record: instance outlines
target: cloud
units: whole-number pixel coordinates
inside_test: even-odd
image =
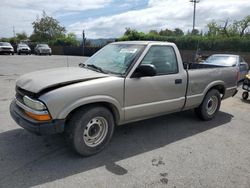
[[[110,37],[117,37],[121,36],[124,32],[126,27],[137,29],[137,30],[146,32],[152,29],[156,29],[158,30],[168,28],[172,29],[177,27],[182,29],[185,31],[192,29],[192,23],[193,5],[187,0],[149,0],[148,5],[145,9],[137,10],[133,10],[123,13],[115,15],[103,17],[100,17],[96,19],[89,19],[85,21],[76,22],[68,26],[68,30],[75,31],[79,36],[83,29],[85,29],[86,36],[89,38]],[[218,1],[214,0],[202,0],[197,6],[197,20],[196,25],[198,29],[205,30],[207,23],[213,20],[221,21],[227,19],[233,20],[237,19],[241,19],[249,13],[250,3],[246,0],[222,0]]]
[[[110,0],[53,0],[53,2],[46,0],[17,0],[13,1],[9,0],[1,0],[0,13],[0,37],[7,36],[13,36],[12,29],[14,24],[16,32],[26,31],[30,35],[32,31],[31,24],[36,18],[44,10],[50,15],[61,20],[66,26],[68,32],[74,32],[80,37],[84,28],[87,38],[118,37],[124,33],[126,27],[137,29],[137,30],[147,32],[152,29],[156,29],[158,30],[168,28],[173,29],[177,27],[182,29],[185,31],[192,29],[192,23],[193,5],[187,0],[124,0],[120,1]],[[206,30],[206,24],[213,20],[220,22],[228,18],[230,21],[242,19],[249,13],[250,5],[249,0],[201,0],[199,4],[197,4],[197,13],[196,28]],[[120,7],[125,7],[122,13],[117,14],[116,10]],[[87,14],[90,9],[95,17],[92,17]],[[63,22],[65,18],[68,22]],[[84,15],[82,17],[78,15]],[[76,22],[74,21],[80,19]]]
[[[45,0],[14,0],[16,1],[8,0],[1,0],[0,13],[0,38],[4,36],[7,37],[13,36],[12,31],[14,25],[16,32],[20,32],[25,31],[31,35],[32,29],[31,23],[36,19],[37,15],[41,15],[42,11],[45,10],[48,14],[56,17],[60,17],[63,13],[63,15],[69,14],[67,15],[73,15],[77,11],[81,11],[97,9],[102,8],[106,6],[112,2],[112,0],[70,0],[72,1],[64,0],[55,0],[51,1]]]

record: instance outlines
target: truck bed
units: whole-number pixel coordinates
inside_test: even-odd
[[[188,109],[196,107],[196,105],[201,103],[203,99],[204,96],[208,90],[210,88],[214,85],[219,85],[223,86],[220,89],[225,93],[223,97],[223,99],[232,96],[234,91],[237,86],[236,82],[237,73],[237,69],[234,67],[225,67],[213,65],[210,65],[193,63],[192,64],[184,65],[184,67],[187,73],[188,78],[188,82],[186,96],[186,102],[185,109]]]
[[[226,67],[215,65],[211,65],[199,63],[190,63],[188,64],[184,64],[184,69],[187,69],[185,70],[190,69],[188,70],[193,69],[198,69],[213,68],[228,68]]]

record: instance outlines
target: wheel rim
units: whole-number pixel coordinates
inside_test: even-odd
[[[218,98],[215,96],[211,96],[207,103],[206,108],[208,115],[212,115],[216,112],[218,105]]]
[[[83,139],[86,145],[90,147],[94,147],[102,143],[106,136],[108,131],[108,123],[106,119],[102,117],[96,117],[92,119],[88,122],[88,123],[84,130],[83,135]]]

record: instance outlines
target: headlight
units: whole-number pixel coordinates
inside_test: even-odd
[[[24,104],[31,108],[35,110],[45,110],[46,108],[46,107],[42,102],[35,100],[34,100],[27,96],[24,96],[23,99]]]

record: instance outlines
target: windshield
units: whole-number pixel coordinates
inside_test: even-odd
[[[111,44],[109,45],[108,45],[103,48],[93,56],[89,58],[86,62],[87,67],[91,67],[98,68],[104,72],[122,75],[124,75],[135,58],[141,53],[145,46],[144,45],[126,44]]]
[[[41,47],[48,48],[50,47],[46,44],[39,44],[38,47]]]
[[[0,46],[11,46],[11,44],[7,42],[0,42]]]
[[[29,47],[25,44],[20,44],[17,46],[22,47]]]
[[[237,57],[235,56],[219,56],[215,55],[217,56],[211,56],[207,59],[206,59],[204,63],[209,64],[211,64],[221,66],[235,66],[237,63]]]

